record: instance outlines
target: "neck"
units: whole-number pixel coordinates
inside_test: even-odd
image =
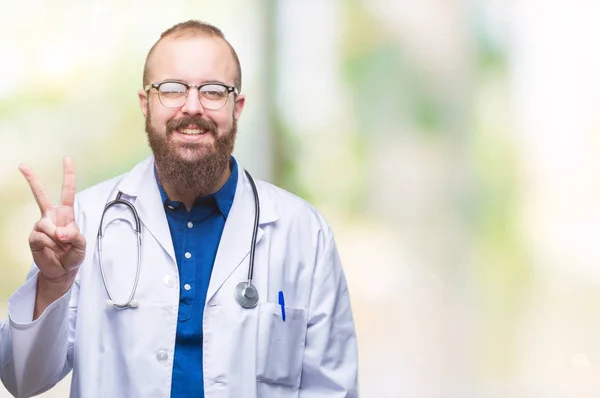
[[[170,200],[182,202],[186,207],[189,212],[197,198],[215,193],[220,190],[230,177],[231,171],[228,163],[222,172],[216,182],[205,186],[200,184],[196,187],[191,188],[178,186],[169,181],[165,178],[162,178],[160,170],[157,165],[159,180],[162,186]]]

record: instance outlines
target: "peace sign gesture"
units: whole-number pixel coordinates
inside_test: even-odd
[[[43,186],[31,168],[26,164],[20,164],[19,169],[26,179],[29,185],[41,212],[41,218],[34,226],[29,238],[29,243],[33,258],[40,271],[40,278],[44,278],[48,282],[60,282],[70,281],[69,288],[74,278],[79,266],[84,261],[86,242],[75,221],[74,203],[75,195],[75,175],[73,163],[69,157],[65,157],[63,161],[64,172],[61,201],[59,205],[54,205]],[[38,285],[42,281],[38,278]]]

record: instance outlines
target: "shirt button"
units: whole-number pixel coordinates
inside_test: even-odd
[[[190,259],[192,256],[190,252],[186,252],[185,254],[185,258],[188,259]]]
[[[171,210],[174,210],[176,208],[172,205],[168,205],[167,207]]]
[[[166,286],[170,288],[174,287],[175,285],[175,277],[171,275],[166,275],[163,280],[165,285]]]
[[[187,225],[187,227],[191,229],[192,227],[193,229],[193,223],[192,222],[188,222]]]
[[[167,360],[168,360],[168,354],[166,350],[159,350],[157,353],[156,357],[159,362],[163,362]]]
[[[187,284],[185,284],[184,287],[185,290],[188,291],[191,289],[191,285]]]

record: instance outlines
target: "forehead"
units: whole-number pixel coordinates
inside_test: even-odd
[[[196,36],[194,37],[166,38],[158,43],[150,59],[150,81],[159,81],[167,79],[173,79],[182,80],[192,84],[197,84],[207,81],[220,81],[233,86],[236,70],[236,64],[230,49],[226,42],[222,38],[206,36]]]

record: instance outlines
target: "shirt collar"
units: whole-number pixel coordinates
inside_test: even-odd
[[[203,204],[207,203],[207,199],[213,197],[217,206],[226,219],[232,206],[236,190],[238,177],[238,167],[233,155],[230,160],[230,166],[231,172],[230,176],[226,182],[218,191],[213,194],[208,195],[196,199],[194,206],[195,206],[201,203]],[[163,187],[160,183],[158,177],[156,165],[154,167],[154,172],[155,180],[158,186],[161,198],[164,205],[168,205],[171,201]]]

